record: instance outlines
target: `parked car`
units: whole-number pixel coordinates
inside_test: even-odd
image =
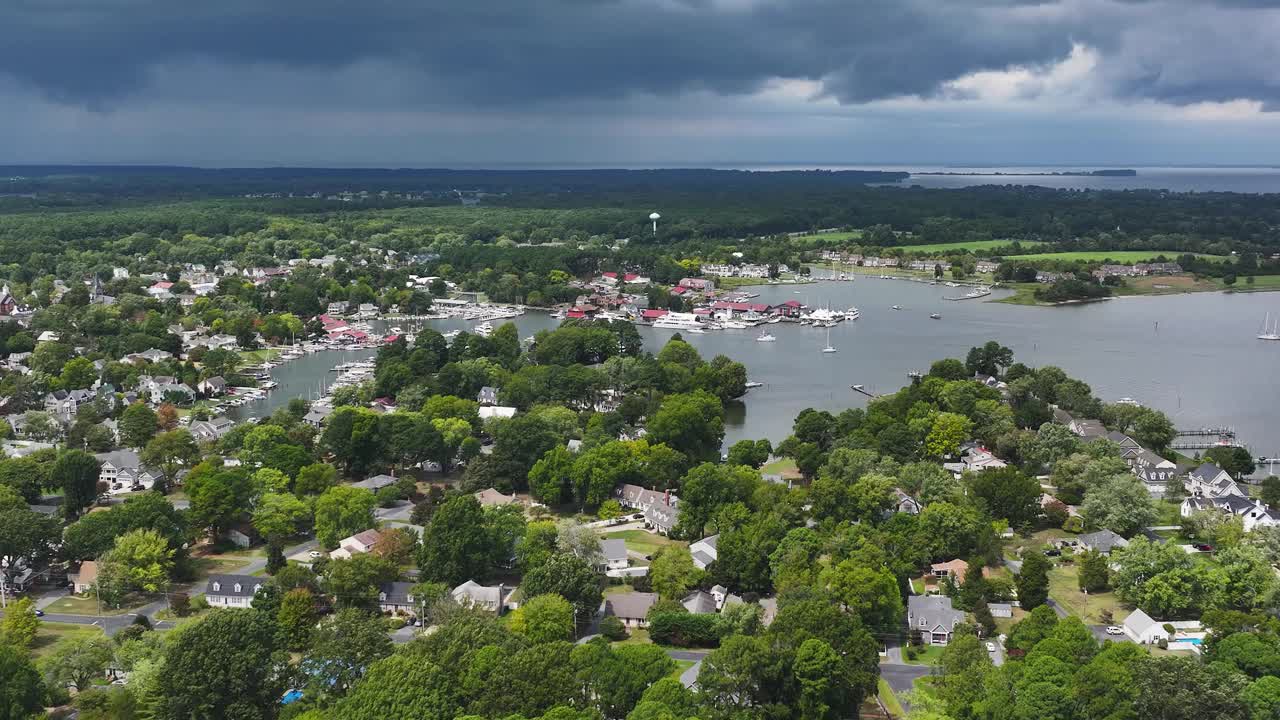
[[[996,652],[996,645],[992,642],[986,642],[986,648],[989,653],[993,653]]]
[[[1118,626],[1108,626],[1105,630],[1106,634],[1115,636],[1125,634],[1122,628]]]
[[[318,550],[311,550],[308,556],[312,559],[319,559],[323,557],[323,553]]]
[[[1214,551],[1213,546],[1208,544],[1202,543],[1197,543],[1192,546],[1198,551],[1203,552],[1210,553]]]
[[[43,617],[45,614],[43,610],[37,609],[34,611],[36,617]]]
[[[1055,549],[1051,549],[1044,552],[1045,555],[1049,557],[1057,557],[1062,555],[1061,550]]]

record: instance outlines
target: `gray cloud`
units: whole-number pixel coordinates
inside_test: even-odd
[[[672,95],[696,89],[731,95],[753,92],[772,77],[821,81],[827,94],[849,104],[902,95],[930,95],[944,82],[973,71],[1052,62],[1065,56],[1076,39],[1112,46],[1116,41],[1115,16],[1138,20],[1168,12],[1167,3],[1114,4],[1077,0],[1042,3],[1026,0],[548,0],[538,2],[377,0],[355,3],[326,0],[227,0],[204,4],[151,0],[19,0],[0,10],[0,70],[62,101],[105,107],[152,88],[157,74],[207,65],[324,75],[362,64],[388,68],[412,85],[402,87],[401,102],[408,107],[432,101],[491,106],[624,97],[634,93]],[[1237,7],[1243,0],[1219,0]]]

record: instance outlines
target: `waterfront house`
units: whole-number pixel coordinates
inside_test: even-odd
[[[1180,516],[1189,518],[1197,512],[1214,510],[1241,518],[1245,532],[1249,532],[1259,527],[1271,527],[1280,525],[1280,514],[1270,510],[1258,500],[1236,495],[1226,495],[1218,497],[1190,497],[1184,500],[1180,508]]]
[[[1068,428],[1075,434],[1087,440],[1091,440],[1106,437],[1108,431],[1106,429],[1100,421],[1093,419],[1087,419],[1075,418],[1068,424]]]
[[[210,576],[206,586],[205,599],[209,606],[217,608],[246,608],[250,607],[255,594],[263,586],[264,578],[250,575],[215,574]]]
[[[927,645],[946,646],[952,637],[955,626],[965,621],[965,612],[953,608],[951,597],[941,596],[924,596],[914,595],[908,598],[907,624],[910,631],[919,633],[922,642]]]
[[[138,453],[127,449],[123,449],[105,453],[101,453],[94,455],[101,462],[99,481],[107,484],[108,492],[113,494],[150,489],[160,475],[151,469],[143,468]]]
[[[689,546],[689,550],[695,564],[699,569],[704,570],[712,563],[716,561],[718,554],[717,548],[719,535],[717,534],[699,540],[693,543]]]
[[[1228,473],[1212,462],[1205,462],[1197,468],[1189,472],[1185,486],[1188,493],[1194,497],[1220,498],[1233,495],[1243,497],[1247,496]]]
[[[224,416],[220,416],[206,421],[201,420],[193,421],[188,428],[192,435],[198,442],[213,442],[218,440],[232,429],[235,425],[232,420]]]
[[[312,405],[308,412],[303,418],[303,422],[314,428],[320,428],[329,415],[333,413],[333,408],[326,405]]]
[[[197,390],[206,397],[218,397],[226,394],[227,384],[224,378],[220,376],[214,376],[201,381],[197,385]]]
[[[715,289],[715,284],[713,280],[706,278],[696,278],[686,277],[679,281],[678,286],[683,287],[696,292],[707,292]]]
[[[996,272],[1000,268],[1000,263],[987,260],[978,260],[975,264],[975,272],[983,274],[988,274]]]
[[[1111,431],[1106,434],[1106,439],[1118,445],[1120,450],[1120,457],[1128,462],[1135,458],[1139,451],[1143,450],[1142,446],[1130,437],[1118,431]],[[1130,462],[1131,468],[1134,462]]]
[[[1077,543],[1081,549],[1094,551],[1108,556],[1115,547],[1128,547],[1129,541],[1109,529],[1105,529],[1097,532],[1080,535],[1077,539]]]
[[[647,614],[652,607],[657,604],[659,598],[656,593],[633,592],[610,595],[605,598],[605,616],[611,615],[616,617],[628,628],[644,628],[648,626]]]
[[[1142,447],[1130,457],[1125,458],[1134,474],[1142,481],[1152,495],[1158,497],[1163,495],[1169,482],[1173,481],[1179,472],[1176,464]]]

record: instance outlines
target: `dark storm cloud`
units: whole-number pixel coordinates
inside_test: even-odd
[[[1267,60],[1250,69],[1238,53],[1220,70],[1205,71],[1231,50],[1230,28],[1279,30],[1273,0],[1111,0],[767,0],[347,0],[224,0],[208,3],[177,0],[8,0],[0,10],[0,72],[63,102],[103,108],[156,90],[158,75],[173,81],[192,66],[267,77],[285,94],[307,92],[324,101],[323,78],[364,63],[397,80],[400,106],[515,106],[704,90],[726,95],[748,94],[775,77],[819,81],[824,93],[848,104],[904,95],[933,96],[943,83],[974,71],[1049,64],[1065,57],[1075,41],[1098,47],[1107,66],[1098,71],[1120,94],[1175,102],[1280,97],[1273,69],[1279,52],[1274,42],[1257,50]],[[1187,12],[1206,15],[1215,32],[1198,42],[1176,19]],[[223,81],[224,87],[201,89],[233,98],[254,83]],[[307,77],[290,88],[288,73]]]

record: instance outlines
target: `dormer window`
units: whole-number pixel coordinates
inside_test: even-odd
[[[262,588],[261,584],[255,584],[254,588],[254,592],[255,594]]]
[[[414,597],[412,594],[408,594],[410,595],[407,595],[407,602],[411,603],[415,602]]]
[[[380,592],[379,595],[379,600],[385,602],[387,598],[387,594],[384,592]]]
[[[238,582],[234,584],[234,592],[238,593],[242,592],[242,585]]]
[[[221,584],[218,582],[214,582],[213,585],[213,590],[216,592],[220,592],[221,588]]]

